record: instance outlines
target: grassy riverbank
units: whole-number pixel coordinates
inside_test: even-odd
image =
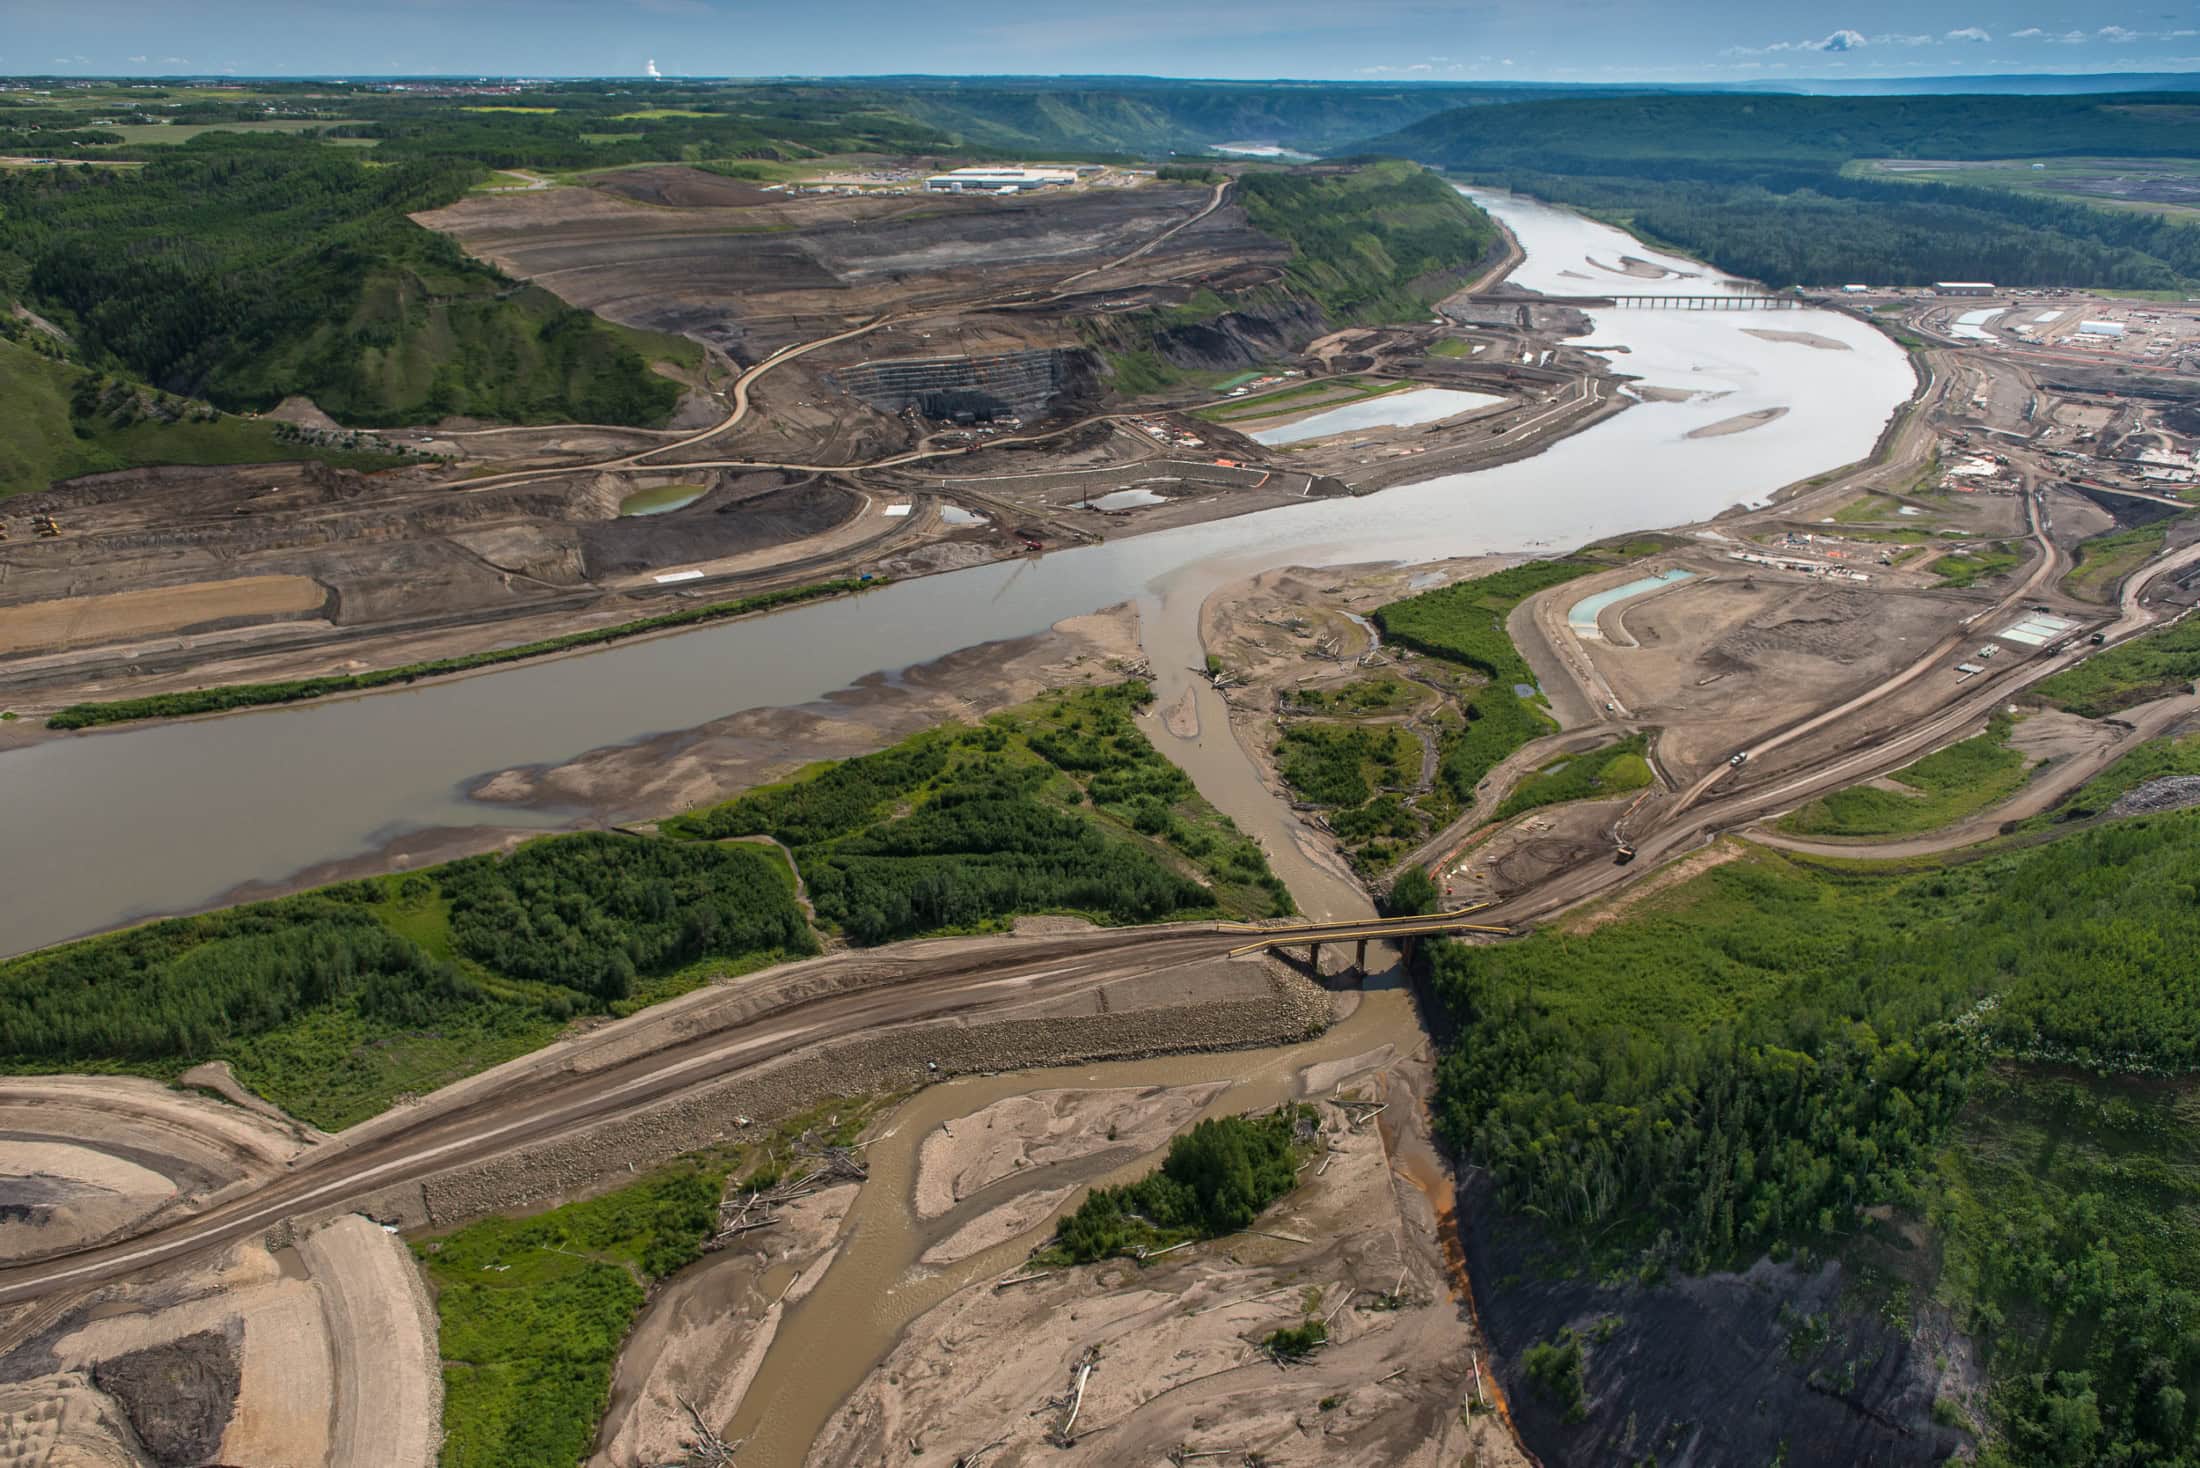
[[[49,729],[73,730],[154,718],[178,717],[297,702],[397,685],[616,642],[638,636],[730,618],[882,586],[886,581],[843,579],[768,592],[483,652],[414,663],[370,672],[251,684],[223,685],[197,690],[67,706],[47,719]]]

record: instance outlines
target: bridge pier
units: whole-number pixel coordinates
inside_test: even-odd
[[[1367,948],[1368,940],[1362,938],[1357,941],[1355,966],[1358,972],[1364,977],[1367,973]]]
[[[1321,972],[1319,956],[1322,944],[1318,941],[1309,943],[1309,961],[1312,972],[1318,977]]]

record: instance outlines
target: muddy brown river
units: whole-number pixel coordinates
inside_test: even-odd
[[[820,1283],[789,1311],[724,1438],[744,1441],[738,1458],[744,1468],[797,1468],[837,1407],[857,1388],[910,1322],[974,1281],[1010,1274],[1052,1231],[1057,1213],[1023,1234],[947,1266],[926,1266],[918,1259],[940,1230],[937,1220],[929,1230],[916,1216],[913,1193],[920,1144],[936,1128],[1005,1098],[1058,1089],[1094,1089],[1226,1083],[1200,1116],[1262,1111],[1298,1096],[1300,1073],[1319,1062],[1352,1058],[1388,1045],[1407,1053],[1424,1041],[1412,1004],[1393,972],[1376,978],[1349,1015],[1312,1042],[1263,1049],[1043,1069],[956,1080],[927,1089],[899,1108],[864,1153],[870,1172],[846,1223],[845,1243]],[[1128,1181],[1154,1168],[1160,1148],[1096,1179],[1102,1184]]]
[[[1863,456],[1914,383],[1905,354],[1865,324],[1834,312],[1604,312],[1587,340],[1626,352],[1622,370],[1690,397],[1642,404],[1526,460],[1497,468],[924,578],[847,600],[422,687],[308,705],[51,740],[0,754],[0,803],[13,836],[0,860],[0,953],[20,951],[148,915],[193,909],[236,887],[368,852],[407,831],[474,826],[557,828],[575,816],[472,801],[465,792],[489,772],[552,763],[751,709],[808,705],[882,671],[892,672],[979,644],[1038,633],[1061,619],[1138,598],[1164,707],[1195,682],[1198,605],[1212,589],[1268,567],[1437,559],[1495,552],[1562,549],[1615,533],[1694,521]],[[1584,277],[1639,293],[1704,294],[1730,287],[1701,264],[1658,256],[1618,232],[1548,205],[1477,194],[1516,231],[1528,257],[1513,279],[1526,286],[1575,295]],[[1261,838],[1310,913],[1345,912],[1364,899],[1341,876],[1296,850],[1292,826],[1237,755],[1217,696],[1195,687],[1201,737],[1162,740],[1213,801]],[[1748,433],[1691,438],[1693,430],[1773,407],[1788,411]],[[1769,322],[1843,344],[1840,351],[1748,335]],[[1627,254],[1669,273],[1651,281],[1613,268]]]

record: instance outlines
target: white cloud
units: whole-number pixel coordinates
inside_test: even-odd
[[[1890,33],[1871,37],[1870,45],[1896,45],[1914,47],[1934,44],[1935,38],[1928,34],[1913,34]]]
[[[1746,56],[1790,52],[1841,53],[1867,47],[1874,42],[1854,29],[1842,28],[1820,38],[1790,42],[1782,41],[1759,47],[1735,46],[1726,48],[1721,54],[1732,56]],[[1882,36],[1879,41],[1911,43],[1912,38],[1905,36]],[[1917,39],[1929,42],[1929,36]]]
[[[2013,33],[2013,39],[2038,39],[2045,38],[2047,34],[2042,28],[2034,26],[2025,28]]]
[[[2112,25],[2101,28],[2097,33],[2100,38],[2115,44],[2129,43],[2141,39],[2141,33],[2121,26]]]
[[[1960,42],[1983,43],[1990,42],[1992,38],[1989,32],[1979,26],[1969,26],[1951,30],[1946,33],[1945,39],[1952,42]]]
[[[136,55],[128,58],[129,64],[136,65],[142,65],[148,63],[148,57],[141,55]]]

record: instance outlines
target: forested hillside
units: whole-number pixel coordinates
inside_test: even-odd
[[[1386,162],[1344,173],[1265,172],[1247,175],[1238,186],[1250,222],[1292,246],[1288,277],[1320,306],[1332,324],[1409,319],[1422,315],[1430,302],[1453,289],[1462,275],[1491,254],[1500,236],[1497,227],[1484,212],[1434,174],[1408,163]]]
[[[2027,156],[2200,157],[2189,97],[1912,97],[1641,96],[1532,102],[1497,110],[1459,109],[1376,140],[1367,146],[1590,210],[1735,273],[1776,285],[1908,284],[1960,277],[2023,284],[2170,290],[2200,278],[2200,227],[2151,214],[2100,209],[1992,189],[1913,184],[1844,176],[1842,166],[1858,158],[1998,158]]]
[[[0,172],[0,297],[25,302],[73,336],[82,361],[232,410],[263,409],[291,393],[306,393],[339,419],[358,426],[416,422],[458,412],[519,421],[658,422],[673,408],[677,394],[614,329],[537,291],[521,291],[405,215],[458,198],[478,172],[470,165],[426,161],[370,167],[348,151],[290,137],[214,134],[160,151],[140,170],[46,169]]]
[[[2187,958],[2200,934],[2190,883],[2200,860],[2200,815],[2186,813],[2099,826],[2040,847],[1926,872],[1817,866],[1755,851],[1637,905],[1620,920],[1491,947],[1439,946],[1430,981],[1458,1028],[1441,1065],[1437,1103],[1442,1129],[1468,1160],[1493,1172],[1505,1202],[1563,1240],[1561,1253],[1610,1271],[1698,1270],[1797,1247],[1838,1251],[1889,1204],[1929,1218],[1944,1233],[1952,1263],[1943,1291],[1987,1360],[1994,1425],[2017,1450],[1997,1462],[2175,1462],[2200,1450],[2200,1421],[2181,1406],[2200,1385],[2200,1234],[2148,1221],[2190,1210],[2200,1133],[2181,1102],[2200,1063],[2200,978]]]

